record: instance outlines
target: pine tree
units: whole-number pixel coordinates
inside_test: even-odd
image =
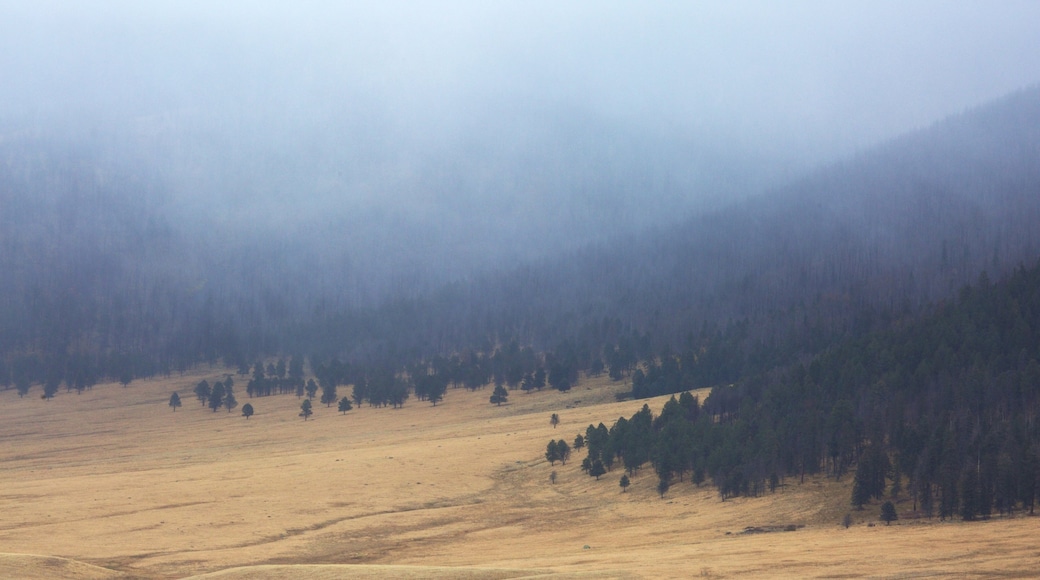
[[[670,481],[666,478],[661,478],[658,483],[657,490],[662,499],[670,487]]]
[[[235,397],[232,392],[228,392],[225,396],[223,402],[223,406],[226,408],[228,413],[238,405]]]
[[[320,402],[328,407],[337,400],[337,388],[335,383],[331,381],[322,381],[322,394],[320,400]]]
[[[345,397],[341,398],[338,404],[338,410],[343,414],[352,409],[352,404],[348,397],[344,396]]]
[[[555,462],[555,461],[560,459],[558,450],[557,441],[551,440],[547,445],[545,456],[552,466]]]
[[[196,385],[194,392],[201,405],[206,405],[210,396],[211,388],[207,380],[203,380]]]
[[[169,405],[173,410],[175,412],[177,408],[183,406],[179,396],[177,392],[174,392],[171,396],[169,401]]]
[[[553,413],[550,418],[550,423],[555,430],[556,427],[560,421],[558,414],[554,413]]]
[[[312,405],[310,399],[304,399],[301,405],[301,411],[299,414],[299,416],[303,417],[305,421],[313,414]]]
[[[887,523],[885,524],[889,526],[892,521],[898,520],[898,516],[894,504],[890,501],[886,501],[881,507],[881,511],[880,518]]]
[[[504,386],[500,385],[496,385],[492,394],[490,397],[490,403],[500,406],[502,403],[507,402],[508,397],[508,393]]]
[[[566,461],[570,458],[571,450],[569,446],[564,439],[562,439],[556,442],[557,450],[558,457],[562,464],[566,464]]]
[[[597,458],[592,464],[589,471],[589,475],[595,477],[597,481],[598,479],[607,472],[602,461]]]
[[[209,408],[214,412],[223,405],[224,393],[224,388],[222,383],[218,381],[213,386],[210,392],[208,403]]]
[[[248,419],[254,414],[254,408],[250,403],[246,403],[242,408],[242,415]]]
[[[622,493],[627,492],[627,488],[631,484],[629,477],[626,475],[622,475],[619,484],[623,491]]]

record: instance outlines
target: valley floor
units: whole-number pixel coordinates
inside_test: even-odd
[[[550,438],[571,440],[590,423],[607,423],[637,411],[645,401],[613,402],[614,384],[589,380],[569,393],[511,393],[509,402],[499,407],[488,404],[489,391],[451,390],[437,407],[412,399],[401,409],[362,407],[344,415],[318,404],[308,422],[297,417],[300,401],[291,395],[250,399],[237,387],[240,404],[251,403],[257,411],[252,418],[202,407],[191,394],[199,379],[219,380],[223,374],[216,369],[173,378],[98,386],[82,395],[63,393],[51,400],[0,393],[0,578],[295,578],[748,577],[1034,577],[1040,556],[1040,519],[1026,516],[976,523],[900,520],[891,526],[877,525],[877,505],[853,514],[854,526],[845,530],[839,523],[848,510],[849,481],[791,481],[775,495],[721,501],[712,487],[677,483],[662,500],[655,491],[656,478],[648,468],[621,494],[618,469],[597,481],[581,473],[579,452],[565,465],[550,466],[542,454]],[[166,403],[176,390],[185,406],[173,413]],[[790,525],[796,530],[747,534],[746,527],[781,530]],[[555,430],[548,421],[555,411],[562,421]],[[646,400],[656,414],[664,400]]]

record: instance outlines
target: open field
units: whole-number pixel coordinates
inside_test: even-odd
[[[248,400],[241,380],[235,390],[241,404],[251,401],[257,412],[251,419],[201,407],[190,392],[198,380],[221,378],[217,370],[178,377],[99,386],[81,395],[61,393],[51,401],[40,400],[38,388],[21,400],[12,389],[0,394],[0,578],[45,578],[431,578],[840,577],[1035,577],[1040,556],[1040,518],[1020,517],[979,523],[900,521],[890,527],[866,525],[878,518],[876,505],[853,515],[857,522],[847,531],[838,524],[848,509],[849,481],[792,482],[774,496],[721,501],[712,488],[677,483],[663,500],[655,492],[656,479],[649,468],[635,477],[627,493],[620,493],[617,469],[597,482],[580,472],[580,452],[565,466],[550,467],[541,454],[550,438],[572,439],[587,425],[634,414],[644,401],[613,402],[614,387],[604,380],[585,383],[571,392],[511,393],[508,405],[488,405],[489,391],[450,390],[437,408],[412,399],[400,410],[363,407],[342,415],[319,404],[308,422],[297,417],[299,400],[289,395]],[[744,534],[745,527],[803,526],[792,532]],[[171,393],[178,390],[185,406],[173,413],[167,405]],[[548,422],[550,413],[559,413],[562,423],[554,430]],[[656,414],[664,400],[647,401]],[[555,468],[559,481],[551,486],[548,476]]]

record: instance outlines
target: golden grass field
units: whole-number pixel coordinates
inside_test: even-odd
[[[676,483],[663,500],[655,493],[656,479],[649,468],[635,477],[627,493],[621,493],[617,468],[598,482],[580,472],[580,452],[565,466],[550,467],[542,455],[550,438],[571,440],[589,424],[634,414],[644,401],[614,402],[613,393],[621,388],[604,380],[586,381],[570,392],[513,393],[501,408],[488,404],[489,391],[450,390],[437,408],[412,399],[401,409],[362,407],[344,415],[318,404],[308,422],[298,418],[299,400],[290,395],[248,400],[242,379],[235,389],[240,405],[251,401],[257,413],[247,421],[239,410],[211,412],[196,401],[191,390],[200,379],[221,379],[220,368],[171,378],[102,385],[80,395],[61,392],[53,401],[40,400],[38,388],[21,400],[13,390],[0,393],[0,578],[306,578],[451,578],[918,577],[1035,577],[1040,575],[1040,518],[1020,517],[976,523],[901,520],[891,526],[875,525],[877,505],[853,514],[856,523],[847,531],[838,524],[848,510],[849,481],[811,480],[765,497],[721,501],[712,488]],[[792,532],[742,534],[746,526],[803,526]],[[177,390],[185,406],[173,413],[166,403]],[[558,412],[562,423],[553,430],[548,416]],[[664,400],[647,401],[656,414]],[[548,479],[554,468],[559,476],[555,486]]]

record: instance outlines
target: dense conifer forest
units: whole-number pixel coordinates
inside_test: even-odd
[[[588,450],[582,467],[598,477],[618,466],[631,476],[649,463],[664,487],[688,478],[695,485],[710,480],[723,498],[774,492],[789,479],[821,474],[839,479],[855,468],[852,504],[858,507],[889,496],[911,499],[912,511],[928,517],[975,519],[1027,509],[1032,515],[1040,486],[1040,362],[1040,266],[1020,267],[1005,280],[993,285],[984,273],[976,285],[963,288],[956,299],[935,307],[920,319],[834,345],[809,363],[752,377],[737,384],[714,387],[702,406],[687,392],[670,399],[656,417],[647,406],[631,418],[620,418],[610,427],[589,425],[584,437]],[[662,380],[681,381],[683,361],[676,355],[666,355],[657,363],[647,363]]]

